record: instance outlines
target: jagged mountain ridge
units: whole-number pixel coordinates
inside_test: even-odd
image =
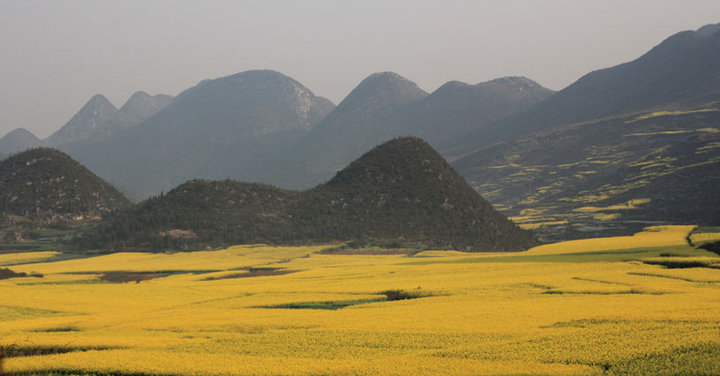
[[[118,110],[107,98],[100,94],[96,94],[61,128],[49,136],[46,140],[49,144],[61,147],[64,145],[83,141],[92,138],[105,137],[127,122],[123,115],[120,114]]]
[[[336,109],[314,129],[302,138],[288,153],[287,161],[266,177],[265,181],[284,187],[304,189],[328,180],[336,172],[370,148],[392,138],[406,135],[422,137],[443,153],[448,146],[446,142],[454,136],[483,126],[498,119],[521,110],[548,97],[553,92],[523,77],[509,77],[472,85],[456,82],[447,83],[431,94],[427,94],[414,83],[395,73],[384,72],[371,75],[360,83]]]
[[[151,96],[141,90],[132,95],[120,109],[116,108],[106,97],[100,94],[95,95],[62,127],[47,138],[44,142],[55,147],[70,152],[75,149],[83,148],[87,145],[104,139],[123,129],[133,127],[157,113],[171,103],[173,97],[162,94]]]
[[[107,179],[144,197],[167,190],[189,179],[233,177],[248,181],[258,181],[268,168],[279,159],[278,152],[283,150],[312,128],[335,106],[325,98],[315,96],[311,91],[293,79],[278,72],[262,70],[245,72],[212,80],[206,80],[178,95],[170,105],[138,126],[119,132],[105,140],[79,149],[69,150],[70,154]]]
[[[284,162],[279,164],[274,171],[270,172],[263,180],[279,186],[294,188],[307,188],[327,180],[336,172],[370,148],[397,135],[386,124],[393,122],[398,110],[426,97],[427,93],[421,89],[416,84],[393,72],[373,73],[366,78],[331,112],[313,129],[296,142],[283,157]]]
[[[453,140],[457,137],[485,127],[499,120],[520,112],[551,97],[554,92],[525,77],[504,77],[472,85],[456,81],[449,82],[439,88],[429,96],[408,110],[404,116],[404,131],[425,139],[444,153],[453,148]]]
[[[414,83],[393,72],[375,73],[363,80],[337,108],[324,98],[316,96],[297,81],[274,71],[249,71],[213,80],[206,80],[182,93],[161,111],[151,101],[169,100],[169,96],[150,96],[143,92],[135,93],[119,111],[103,97],[96,95],[58,134],[68,133],[75,128],[83,129],[84,135],[57,146],[135,198],[142,198],[167,190],[184,181],[195,178],[229,178],[270,183],[288,188],[307,188],[325,181],[368,149],[394,137],[409,135],[423,136],[433,144],[439,144],[450,136],[483,125],[487,122],[517,111],[546,97],[550,91],[525,78],[511,77],[473,85],[451,82],[430,95]],[[138,118],[149,117],[138,126]],[[94,111],[100,103],[105,110]]]
[[[531,233],[522,230],[498,213],[463,180],[432,147],[418,138],[399,138],[376,147],[351,164],[328,183],[304,192],[289,191],[267,185],[229,181],[190,181],[159,197],[149,199],[116,218],[87,240],[87,244],[105,248],[128,249],[147,249],[170,248],[194,249],[244,243],[312,243],[336,241],[356,241],[375,244],[396,244],[472,250],[517,250],[537,244]]]
[[[127,126],[134,126],[149,118],[169,105],[174,98],[172,96],[164,94],[159,94],[152,96],[143,91],[138,91],[133,94],[119,110],[119,112],[132,120],[132,123]]]

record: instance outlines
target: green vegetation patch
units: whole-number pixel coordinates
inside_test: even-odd
[[[336,255],[406,255],[411,256],[423,251],[425,249],[415,248],[408,248],[388,246],[378,247],[380,246],[357,246],[352,244],[351,243],[337,247],[333,247],[325,249],[320,252],[321,254]]]
[[[289,309],[306,309],[329,310],[336,310],[355,305],[365,304],[386,301],[386,299],[382,298],[378,299],[348,300],[342,301],[307,302],[301,302],[282,304],[256,307],[259,308]]]
[[[627,274],[631,275],[642,276],[662,278],[677,280],[696,283],[720,283],[720,281],[700,280],[687,278],[683,277],[666,275],[653,273],[635,272],[630,272]]]
[[[252,267],[246,269],[246,272],[228,274],[220,276],[210,277],[203,279],[203,281],[209,281],[226,279],[243,278],[247,278],[267,276],[273,276],[284,275],[294,273],[299,271],[297,270],[292,270],[288,269],[267,267],[268,268],[256,268]]]
[[[537,262],[579,263],[594,262],[615,262],[638,261],[648,258],[652,258],[661,257],[661,254],[673,253],[679,257],[685,257],[708,256],[710,254],[703,250],[699,250],[686,246],[678,246],[676,247],[658,247],[636,248],[621,250],[567,253],[548,255],[517,254],[515,255],[491,257],[481,257],[445,260],[441,259],[423,260],[414,261],[406,263],[406,265],[422,265],[440,263],[514,263]]]
[[[99,283],[128,283],[133,282],[137,283],[158,278],[163,278],[171,275],[184,274],[204,274],[218,272],[223,270],[161,270],[157,271],[105,271],[69,272],[63,274],[78,275],[99,275],[98,279],[92,280],[49,282],[45,284],[78,284]],[[35,284],[43,284],[45,283],[32,283]]]
[[[646,291],[638,289],[628,289],[630,290],[614,291],[578,291],[556,290],[547,290],[542,292],[542,294],[557,295],[564,295],[562,294],[571,295],[629,295],[662,295],[666,294],[665,292],[651,291]]]
[[[381,302],[414,299],[433,296],[438,296],[430,292],[421,291],[391,290],[387,290],[379,293],[378,295],[385,295],[381,298],[335,301],[309,302],[299,302],[255,307],[258,308],[288,309],[308,309],[331,310],[336,310],[347,307],[357,305]]]
[[[700,233],[720,233],[720,226],[701,226],[694,229],[691,233],[691,234]]]
[[[77,327],[73,326],[62,326],[60,327],[56,327],[46,328],[34,330],[34,332],[52,333],[61,332],[78,332],[81,330]]]
[[[104,273],[98,278],[101,280],[110,282],[115,283],[121,283],[134,282],[138,283],[142,281],[165,277],[169,275],[168,273],[148,272],[127,272],[113,271]]]
[[[643,263],[650,265],[660,265],[668,269],[700,268],[705,268],[720,269],[720,264],[708,261],[700,260],[690,260],[674,259],[672,260],[644,260]]]
[[[73,352],[97,350],[104,350],[119,349],[116,347],[111,347],[101,346],[97,347],[91,346],[23,346],[12,345],[1,347],[5,357],[9,358],[16,357],[35,356],[46,355],[61,354]]]
[[[24,272],[17,273],[7,268],[0,268],[0,280],[5,279],[14,278],[27,277],[31,277],[42,278],[43,276],[42,274],[38,273],[34,273],[28,274]]]
[[[709,243],[705,244],[700,247],[698,247],[706,250],[717,254],[720,255],[720,241],[716,241],[718,242]]]

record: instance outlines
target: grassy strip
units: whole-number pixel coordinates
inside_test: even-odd
[[[40,346],[12,346],[4,346],[4,353],[6,358],[21,357],[46,355],[63,354],[72,352],[76,352],[96,350],[105,350],[118,349],[115,347],[84,347],[80,346],[76,347]]]
[[[294,273],[299,271],[297,270],[293,270],[277,268],[254,268],[246,268],[247,272],[241,273],[234,273],[221,276],[213,277],[209,277],[202,280],[205,281],[210,281],[226,279],[242,278],[246,278],[266,276],[273,276],[284,275]]]
[[[637,261],[647,258],[656,257],[661,257],[661,254],[671,252],[678,257],[696,256],[705,251],[700,251],[684,246],[677,247],[660,247],[638,248],[614,251],[581,252],[546,255],[523,255],[488,257],[480,257],[457,259],[443,259],[421,260],[404,263],[404,265],[417,265],[459,263],[515,263],[538,262],[576,263],[599,262],[614,262]]]
[[[263,306],[259,306],[255,308],[289,309],[311,309],[332,310],[336,310],[347,307],[357,305],[381,302],[414,299],[425,297],[434,296],[436,295],[428,292],[397,290],[386,290],[378,294],[386,296],[384,298],[370,299],[336,301],[308,302],[300,302]]]

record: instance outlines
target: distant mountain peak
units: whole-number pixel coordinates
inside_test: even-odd
[[[101,94],[96,94],[74,115],[72,119],[61,128],[50,136],[47,140],[51,145],[61,145],[69,143],[81,141],[89,138],[98,133],[106,132],[109,125],[118,121],[119,114],[118,110],[106,97]]]
[[[378,72],[370,75],[361,82],[345,99],[338,107],[340,108],[355,107],[392,107],[411,103],[420,100],[429,94],[423,90],[415,83],[393,72]]]
[[[16,128],[5,135],[4,137],[0,138],[0,154],[7,155],[22,151],[26,149],[38,146],[42,144],[42,141],[29,131],[23,128]]]
[[[696,34],[702,35],[705,36],[710,36],[720,32],[720,23],[716,24],[709,24],[702,27],[696,30]]]
[[[39,139],[32,133],[26,129],[24,128],[17,128],[7,133],[3,138],[8,137],[18,138],[22,138],[35,141],[39,141]]]
[[[292,78],[284,74],[273,70],[266,69],[262,70],[250,70],[214,79],[207,79],[202,81],[194,87],[182,93],[177,97],[182,98],[187,93],[191,93],[197,89],[207,89],[213,87],[232,86],[239,91],[249,87],[253,90],[256,90],[256,95],[263,95],[270,91],[276,90],[282,87],[293,87],[298,89],[297,91],[307,92],[314,95],[310,90],[300,83]]]
[[[465,88],[471,86],[470,84],[460,81],[456,80],[452,80],[445,83],[438,88],[435,92],[438,92],[448,90],[454,90],[460,88]]]
[[[123,115],[127,115],[133,119],[127,126],[133,126],[152,116],[169,105],[173,97],[162,94],[152,96],[143,91],[136,91],[119,110]]]
[[[278,118],[286,117],[282,120],[268,122],[265,129],[253,127],[246,129],[253,135],[289,130],[309,130],[329,112],[335,106],[325,98],[316,96],[312,91],[291,77],[273,70],[250,70],[211,80],[205,80],[194,87],[182,92],[175,100],[180,104],[193,103],[197,105],[203,103],[204,109],[210,116],[213,112],[230,110],[238,115],[227,118],[233,122],[255,124],[253,119],[264,116],[264,111],[277,112],[278,108],[283,110],[276,114]],[[244,106],[245,110],[241,110],[236,106]]]
[[[416,137],[399,137],[386,142],[372,149],[340,171],[325,185],[330,186],[347,185],[360,186],[368,184],[373,186],[388,183],[394,184],[397,179],[402,179],[402,175],[412,172],[411,165],[417,165],[418,169],[422,170],[424,165],[429,166],[431,162],[445,161],[426,141]],[[389,155],[396,155],[403,158],[394,163],[387,162]],[[451,168],[445,163],[438,164],[445,169]],[[432,171],[433,174],[441,171]]]
[[[389,71],[385,71],[381,72],[376,72],[369,75],[366,79],[367,80],[391,80],[404,81],[408,81],[408,80],[399,74],[395,72]]]
[[[89,101],[87,102],[83,108],[88,107],[110,107],[117,110],[117,109],[113,103],[103,95],[98,93],[98,94],[93,95]]]
[[[394,72],[387,71],[385,72],[377,72],[372,74],[367,77],[358,85],[358,89],[365,88],[387,89],[388,88],[400,89],[400,88],[413,91],[421,95],[422,93],[427,94],[423,90],[419,88],[417,84]]]
[[[506,76],[489,81],[489,83],[494,83],[510,85],[523,86],[540,86],[538,83],[523,76]]]
[[[136,101],[140,101],[151,100],[153,97],[146,92],[141,90],[134,93],[133,93],[126,103],[126,104],[130,102]]]
[[[552,93],[552,91],[542,86],[536,82],[523,76],[507,76],[472,85],[461,81],[450,81],[444,84],[431,94],[432,96],[436,96],[440,93],[450,92],[460,90],[488,90],[491,88],[503,88],[509,90],[515,90],[519,92],[525,92],[529,90],[542,92],[548,95]]]

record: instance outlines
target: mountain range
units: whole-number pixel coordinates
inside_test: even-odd
[[[272,171],[264,180],[280,186],[304,189],[329,179],[336,172],[361,155],[366,150],[391,138],[408,135],[421,137],[442,152],[447,146],[447,141],[457,135],[482,128],[491,122],[521,110],[550,96],[553,92],[523,77],[508,77],[474,85],[457,82],[447,83],[431,94],[426,93],[414,83],[395,73],[385,72],[374,74],[365,79],[327,117],[290,149],[285,161]]]
[[[649,223],[668,223],[678,220],[713,222],[711,213],[702,204],[716,201],[718,196],[711,187],[715,181],[715,110],[720,109],[720,23],[673,35],[634,61],[589,73],[566,88],[555,93],[524,77],[507,77],[473,85],[452,81],[428,94],[411,81],[393,72],[374,73],[361,82],[337,107],[289,77],[275,71],[250,71],[202,82],[174,98],[140,95],[118,110],[102,96],[96,96],[60,130],[43,142],[17,130],[0,140],[0,153],[8,154],[41,142],[60,148],[137,199],[165,192],[190,179],[235,179],[276,185],[285,188],[306,189],[327,181],[363,152],[391,138],[407,135],[422,137],[456,166],[459,172],[506,214],[548,236],[572,237],[630,231],[631,227]],[[663,170],[647,158],[668,160]],[[630,208],[599,211],[624,205]],[[705,182],[694,187],[689,181]]]
[[[549,98],[527,110],[505,118],[489,127],[456,139],[456,150],[466,153],[499,141],[561,125],[606,118],[630,113],[647,111],[655,109],[667,109],[668,105],[680,107],[717,100],[720,93],[720,70],[717,65],[720,60],[720,24],[705,26],[695,31],[684,31],[670,37],[637,59],[620,65],[591,72]]]

